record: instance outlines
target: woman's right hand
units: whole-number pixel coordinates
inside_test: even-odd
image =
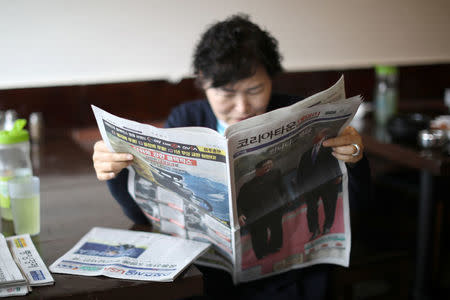
[[[95,142],[94,148],[94,152],[92,157],[94,166],[96,173],[98,179],[102,181],[111,179],[115,177],[122,169],[128,166],[132,163],[133,159],[133,155],[126,153],[116,153],[109,151],[103,140]]]

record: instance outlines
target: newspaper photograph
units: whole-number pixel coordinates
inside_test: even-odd
[[[234,213],[238,222],[235,226],[236,252],[236,281],[248,281],[289,270],[317,263],[331,263],[348,266],[350,250],[350,232],[348,204],[347,177],[345,164],[339,161],[331,155],[331,148],[321,147],[324,140],[338,135],[341,130],[348,125],[361,102],[360,96],[349,99],[304,109],[299,112],[293,111],[284,117],[250,130],[242,130],[234,134],[230,139],[229,155],[233,170],[232,189],[236,200]]]
[[[104,276],[123,279],[157,281],[165,282],[172,281],[194,260],[209,248],[210,244],[193,241],[161,234],[108,228],[94,227],[70,250],[52,264],[49,268],[51,272],[89,276]]]

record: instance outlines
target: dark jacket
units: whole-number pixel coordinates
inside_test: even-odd
[[[284,193],[281,172],[279,169],[272,169],[271,171],[261,176],[256,176],[241,187],[237,200],[238,212],[238,216],[242,215],[242,214],[246,216],[246,223],[251,223],[255,220],[275,210],[283,205],[283,200],[281,199]]]
[[[310,191],[318,185],[326,183],[326,182],[341,175],[341,170],[338,161],[331,153],[331,148],[321,146],[314,160],[312,158],[312,152],[313,148],[311,148],[302,155],[298,166],[297,181],[299,186],[301,187],[300,194],[302,194]]]

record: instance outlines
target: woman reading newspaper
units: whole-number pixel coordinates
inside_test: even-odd
[[[247,15],[234,15],[209,27],[200,38],[193,57],[193,66],[197,83],[206,95],[206,99],[185,103],[173,109],[166,122],[165,127],[198,126],[208,127],[223,133],[227,126],[248,118],[291,104],[300,98],[272,93],[272,78],[282,70],[281,59],[276,39],[249,20]],[[205,297],[213,299],[221,298],[272,299],[325,299],[327,288],[327,265],[317,265],[305,268],[234,286],[228,273],[213,268],[200,267],[205,279]],[[126,215],[137,224],[148,223],[147,219],[127,192],[127,167],[133,162],[133,155],[122,153],[111,153],[101,140],[94,145],[93,163],[99,180],[105,180],[114,198],[118,201]],[[367,161],[363,155],[364,146],[361,137],[353,127],[346,127],[339,136],[325,140],[322,145],[331,149],[332,155],[347,164],[349,172],[349,195],[351,203],[363,201],[368,197],[369,181],[369,169]],[[239,221],[245,223],[245,216],[240,216]]]

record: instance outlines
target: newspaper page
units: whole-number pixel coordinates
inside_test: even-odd
[[[231,235],[229,170],[227,160],[227,141],[223,136],[210,129],[197,127],[170,129],[153,127],[117,117],[93,106],[93,110],[104,141],[114,152],[124,152],[133,154],[134,158],[132,165],[128,169],[128,191],[151,222],[155,230],[175,236],[213,244],[215,249],[211,250],[209,263],[220,268],[227,269],[234,256]]]
[[[135,157],[132,166],[128,167],[128,191],[157,230],[184,238],[210,242],[214,245],[197,263],[224,269],[232,273],[235,282],[248,281],[317,263],[333,263],[348,266],[350,247],[350,231],[348,205],[347,176],[345,164],[336,160],[323,159],[332,157],[330,153],[323,155],[325,147],[321,147],[323,140],[337,135],[352,119],[361,101],[360,97],[345,99],[344,80],[342,76],[335,85],[300,102],[242,121],[227,128],[224,138],[211,129],[197,127],[162,129],[119,118],[93,106],[93,110],[104,141],[113,151],[132,153]],[[274,170],[269,181],[260,183],[261,189],[252,183],[263,168]],[[317,164],[308,166],[307,156],[315,158],[318,154]],[[318,175],[306,173],[305,169],[321,170]],[[321,193],[320,189],[334,191],[332,196]],[[332,184],[333,189],[325,184]],[[253,199],[260,199],[256,204]]]
[[[28,287],[25,283],[24,285],[18,285],[7,287],[0,288],[0,297],[6,297],[19,296],[23,296],[27,294],[30,290],[29,285]]]
[[[166,282],[173,281],[190,263],[207,250],[210,244],[193,241],[161,234],[99,227],[94,227],[71,249],[49,267],[51,272],[89,276],[104,276],[122,279],[156,281]]]
[[[28,293],[28,284],[26,279],[15,262],[11,254],[4,236],[0,233],[0,297],[16,296],[20,296]]]
[[[54,280],[36,249],[32,240],[29,234],[25,234],[23,235],[19,235],[6,238],[9,248],[13,257],[14,257],[23,273],[24,273],[28,281],[30,286],[39,286],[50,285],[54,283]]]
[[[331,263],[348,266],[351,240],[348,203],[347,174],[345,164],[331,156],[331,150],[321,145],[326,138],[338,135],[341,130],[349,124],[362,100],[359,96],[345,100],[343,77],[333,87],[291,106],[287,109],[283,108],[264,115],[261,119],[244,120],[228,132],[232,193],[234,201],[232,205],[235,223],[233,224],[236,249],[235,282],[249,281],[317,263]]]

